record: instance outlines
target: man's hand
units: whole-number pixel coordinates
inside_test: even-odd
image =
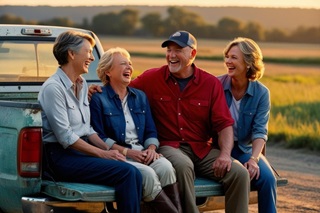
[[[224,177],[226,173],[230,171],[231,167],[232,160],[231,159],[230,155],[229,155],[225,153],[221,152],[217,159],[213,162],[213,168],[214,174],[216,177],[220,177],[220,178]]]
[[[88,97],[89,101],[90,101],[93,94],[97,92],[101,93],[102,91],[101,86],[93,84],[91,84],[88,90]]]

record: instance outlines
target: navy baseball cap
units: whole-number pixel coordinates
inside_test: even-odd
[[[168,40],[164,41],[161,46],[163,47],[163,48],[168,46],[169,42],[173,42],[177,44],[181,47],[183,48],[187,46],[192,47],[190,48],[196,49],[197,47],[197,42],[194,36],[190,33],[186,31],[178,31],[176,32],[170,36]]]

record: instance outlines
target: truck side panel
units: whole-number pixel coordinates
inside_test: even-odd
[[[23,178],[19,176],[17,166],[18,165],[17,158],[18,142],[19,134],[21,129],[27,127],[42,126],[40,106],[36,103],[30,103],[12,102],[0,101],[0,110],[1,114],[0,125],[0,198],[0,205],[2,210],[10,209],[11,212],[14,207],[14,212],[21,212],[21,197],[25,195],[36,194],[40,192],[41,184],[41,178]]]

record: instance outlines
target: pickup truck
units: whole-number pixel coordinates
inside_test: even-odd
[[[98,185],[42,180],[42,133],[41,108],[37,101],[38,92],[43,82],[56,71],[57,63],[52,53],[52,49],[55,38],[64,31],[72,29],[89,34],[97,41],[93,52],[96,60],[90,65],[89,73],[84,76],[88,84],[99,84],[100,81],[96,74],[97,63],[104,50],[97,36],[92,32],[87,30],[71,28],[51,26],[23,25],[0,25],[0,111],[1,115],[0,122],[0,213],[35,212],[106,212],[116,210],[114,188]],[[196,178],[195,185],[198,207],[201,212],[224,208],[224,194],[221,184],[214,181],[201,178]],[[283,186],[287,184],[287,179],[278,176],[278,186]],[[250,203],[257,203],[257,193],[252,191]]]

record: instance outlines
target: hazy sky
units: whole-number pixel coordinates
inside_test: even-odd
[[[179,1],[165,0],[160,0],[156,1],[152,0],[115,0],[111,1],[105,0],[90,0],[92,1],[84,0],[0,0],[0,5],[26,5],[35,6],[39,5],[62,6],[82,6],[111,5],[182,5],[205,6],[246,6],[269,7],[294,7],[311,8],[320,9],[320,0],[183,0]]]

